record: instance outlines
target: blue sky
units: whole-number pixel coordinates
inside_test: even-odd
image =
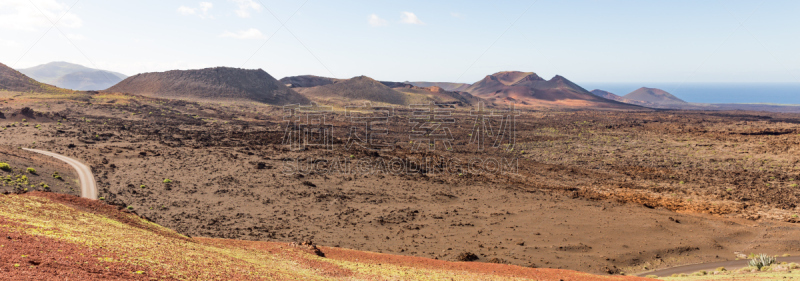
[[[0,62],[20,69],[52,61],[66,61],[128,74],[219,66],[262,68],[277,78],[293,75],[310,74],[343,78],[364,75],[383,80],[402,81],[445,81],[471,83],[497,71],[510,70],[533,71],[546,78],[559,74],[577,82],[668,82],[681,83],[710,82],[800,82],[800,1],[679,1],[601,0],[437,1],[205,0],[201,1],[45,0],[1,0],[0,5]],[[60,16],[57,27],[49,29]]]

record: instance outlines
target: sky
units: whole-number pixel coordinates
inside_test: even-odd
[[[800,83],[800,1],[788,0],[745,1],[729,0],[688,1],[594,0],[397,1],[377,0],[366,1],[276,0],[209,0],[195,1],[173,0],[1,0],[0,5],[0,62],[19,69],[55,61],[65,61],[126,74],[223,66],[265,70],[276,78],[306,74],[342,78],[364,75],[386,81],[438,81],[472,83],[492,73],[509,70],[532,71],[547,79],[558,74],[576,82],[597,83],[702,83],[715,82],[738,83]]]

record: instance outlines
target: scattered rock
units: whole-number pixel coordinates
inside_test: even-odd
[[[456,256],[456,261],[469,262],[474,261],[479,259],[479,257],[473,253],[469,252],[464,252]]]
[[[34,110],[28,107],[25,107],[20,110],[20,114],[27,117],[32,118],[36,115],[35,114]]]
[[[615,274],[619,274],[621,271],[617,267],[612,265],[611,267],[605,266],[602,270],[608,274],[614,275]]]
[[[290,243],[290,246],[293,247],[308,251],[313,254],[321,257],[325,257],[325,255],[312,241],[308,240],[305,241],[299,244],[294,242]]]

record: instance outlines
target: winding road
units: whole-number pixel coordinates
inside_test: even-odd
[[[649,275],[655,275],[661,277],[667,277],[673,274],[689,274],[704,270],[707,271],[712,271],[719,267],[724,267],[729,270],[736,269],[748,266],[749,258],[736,261],[727,261],[707,263],[687,265],[641,273],[637,274],[637,276],[642,277]],[[777,257],[777,263],[786,262],[800,262],[800,257]]]
[[[88,199],[97,200],[98,196],[98,192],[95,180],[90,168],[79,161],[62,155],[46,151],[26,148],[23,148],[24,150],[50,156],[65,162],[74,168],[78,174],[81,186],[81,196]]]

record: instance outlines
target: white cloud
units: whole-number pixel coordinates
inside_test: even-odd
[[[368,17],[368,21],[371,26],[376,27],[380,26],[384,26],[388,25],[388,21],[379,17],[377,14],[372,14]]]
[[[185,6],[181,6],[178,8],[178,12],[183,15],[192,15],[196,13],[196,9],[187,7]]]
[[[250,28],[250,29],[242,31],[235,32],[226,31],[222,34],[219,36],[224,38],[247,39],[262,39],[266,37],[259,30],[254,28]]]
[[[80,34],[75,34],[69,33],[65,35],[67,36],[66,37],[71,40],[82,40],[86,39],[86,37]]]
[[[457,18],[464,18],[465,16],[466,15],[456,12],[451,12],[451,16]]]
[[[209,2],[200,2],[200,8],[203,13],[207,13],[212,7],[213,9],[213,4]]]
[[[421,25],[425,24],[413,13],[409,12],[403,12],[402,18],[401,22],[408,24],[414,24]]]
[[[0,46],[11,47],[17,47],[21,45],[17,42],[12,40],[8,40],[0,39]]]
[[[250,10],[259,11],[262,9],[261,5],[256,2],[252,0],[228,0],[235,3],[238,5],[238,9],[234,12],[240,17],[245,18],[250,17]]]
[[[82,21],[79,16],[69,11],[71,5],[54,0],[2,0],[0,3],[0,28],[27,31],[34,31],[51,27],[54,22],[58,21],[58,27],[71,28],[78,28],[82,26]]]
[[[179,14],[186,15],[196,15],[202,19],[214,19],[213,15],[210,15],[210,11],[213,7],[213,4],[209,2],[200,2],[198,8],[193,8],[185,6],[180,6],[177,10]]]

